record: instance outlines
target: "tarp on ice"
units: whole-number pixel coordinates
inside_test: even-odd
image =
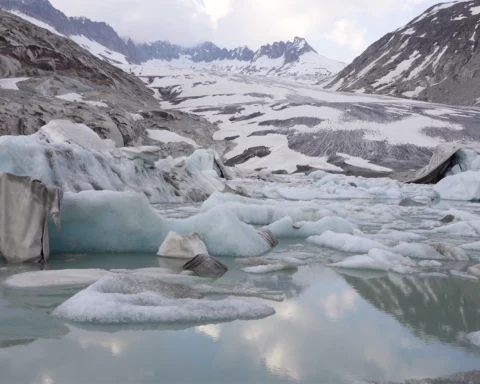
[[[434,184],[443,179],[448,170],[452,167],[454,160],[460,151],[465,150],[470,150],[480,154],[480,144],[474,143],[464,144],[466,143],[444,143],[437,146],[428,165],[416,172],[415,176],[411,179],[406,181],[409,183],[424,184]]]
[[[0,252],[8,262],[15,263],[33,261],[46,261],[49,256],[48,216],[52,215],[55,224],[59,229],[60,221],[60,210],[63,194],[62,190],[56,187],[48,187],[42,182],[29,177],[15,175],[7,173],[0,173]]]

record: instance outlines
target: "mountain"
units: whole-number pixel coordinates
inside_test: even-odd
[[[141,59],[147,64],[167,66],[175,68],[186,68],[242,74],[283,77],[299,80],[314,81],[335,74],[343,68],[345,64],[329,59],[318,54],[303,38],[295,37],[294,42],[277,42],[262,46],[255,52],[247,47],[240,47],[232,50],[222,49],[210,42],[206,42],[196,47],[190,48],[184,48],[162,41],[142,45],[138,47],[144,55]]]
[[[444,3],[432,7],[403,27],[386,35],[372,45],[362,54],[340,72],[326,87],[334,90],[372,93],[404,97],[427,101],[458,105],[474,106],[480,104],[480,48],[478,43],[480,36],[480,0]]]
[[[219,152],[221,152],[222,142],[214,142],[212,136],[218,128],[200,117],[180,112],[166,112],[160,108],[152,90],[148,89],[142,81],[92,54],[70,39],[58,35],[7,12],[0,11],[0,135],[27,135],[33,133],[52,120],[65,119],[84,124],[96,132],[103,138],[112,140],[116,146],[156,145],[161,148],[164,156],[191,154],[196,145],[190,145],[189,135],[200,145],[207,147],[220,145]],[[178,132],[175,137],[180,138],[184,134],[184,140],[176,143],[155,140],[150,132],[159,131],[166,135]]]
[[[232,49],[221,48],[209,41],[197,46],[186,48],[164,41],[158,41],[150,43],[136,44],[131,40],[123,40],[112,27],[103,22],[96,22],[86,18],[68,17],[56,8],[47,0],[0,0],[0,9],[6,10],[54,33],[68,37],[98,57],[115,64],[144,63],[177,67],[266,76],[278,76],[313,82],[339,72],[346,64],[319,55],[303,38],[296,37],[293,42],[277,42],[260,47],[256,52],[247,47]]]

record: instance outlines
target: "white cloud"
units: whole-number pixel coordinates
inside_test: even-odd
[[[281,40],[291,40],[295,36],[305,37],[314,48],[321,53],[334,58],[349,60],[362,49],[388,32],[394,30],[413,18],[439,0],[245,0],[104,0],[100,2],[96,0],[51,0],[54,5],[69,15],[84,16],[109,23],[123,36],[129,36],[138,41],[169,40],[175,44],[192,45],[207,40],[228,48],[247,45],[254,49],[265,43]]]
[[[325,37],[333,41],[341,46],[346,46],[350,47],[353,51],[358,52],[363,51],[367,47],[367,43],[365,37],[367,33],[367,28],[358,29],[352,22],[346,19],[342,19],[334,22],[334,27],[332,31],[328,34]]]

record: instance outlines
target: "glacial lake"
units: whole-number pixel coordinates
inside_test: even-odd
[[[256,275],[245,273],[233,258],[218,258],[229,267],[229,271],[212,285],[227,281],[284,294],[283,302],[254,297],[245,298],[248,302],[265,304],[275,310],[275,314],[261,319],[224,322],[155,324],[101,325],[68,321],[52,316],[52,310],[85,287],[43,287],[32,289],[8,287],[2,283],[9,277],[22,272],[40,270],[40,265],[14,265],[0,264],[0,383],[71,384],[98,383],[353,383],[364,380],[399,381],[415,378],[431,378],[480,369],[480,348],[469,341],[467,334],[480,331],[480,282],[450,275],[452,269],[465,270],[470,265],[478,264],[479,255],[472,252],[470,262],[443,262],[440,271],[426,269],[412,274],[403,274],[330,268],[328,262],[347,255],[311,244],[302,239],[283,239],[273,253],[310,254],[309,262],[295,270]],[[44,270],[103,268],[112,269],[164,268],[180,271],[183,261],[160,258],[153,254],[129,254],[101,255],[53,255]],[[445,204],[412,217],[409,210],[402,209],[398,217],[414,226],[434,218],[435,212],[453,207],[474,213],[480,212],[479,204]],[[170,216],[188,216],[195,213],[198,207],[189,208],[155,207]],[[376,231],[385,224],[368,223],[360,229],[365,232]],[[358,202],[364,216],[371,203]],[[455,243],[476,241],[453,237],[448,240]]]

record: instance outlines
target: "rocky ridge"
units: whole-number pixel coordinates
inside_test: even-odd
[[[480,84],[480,50],[478,44],[480,36],[480,0],[443,3],[432,7],[403,27],[386,35],[372,45],[326,85],[326,88],[337,90],[380,94],[411,98],[425,101],[459,105],[474,106],[480,103],[478,92]]]

